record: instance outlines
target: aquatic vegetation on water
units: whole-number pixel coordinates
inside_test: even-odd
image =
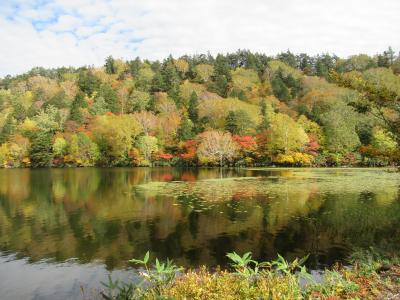
[[[220,201],[229,200],[236,195],[242,195],[250,198],[259,195],[268,195],[273,197],[274,194],[280,194],[285,191],[285,187],[292,194],[302,193],[306,190],[314,191],[317,187],[319,193],[332,193],[337,192],[338,188],[347,193],[360,193],[366,190],[376,192],[386,191],[394,194],[398,194],[398,187],[400,179],[400,174],[385,172],[381,170],[341,169],[277,169],[265,168],[263,169],[254,169],[256,176],[201,179],[192,182],[182,181],[152,181],[141,184],[135,186],[134,191],[148,195],[163,195],[176,197],[182,195],[191,194],[208,201]]]
[[[399,198],[400,174],[387,172],[381,169],[287,169],[224,170],[221,178],[219,169],[175,169],[171,168],[133,169],[94,169],[82,169],[0,170],[0,247],[6,251],[28,257],[33,261],[50,258],[60,262],[73,257],[84,263],[96,260],[106,263],[108,269],[123,268],[131,256],[141,256],[149,249],[160,258],[172,257],[179,265],[187,267],[226,265],[225,253],[231,251],[252,251],[254,257],[260,260],[272,260],[278,252],[290,259],[310,254],[309,267],[318,268],[344,258],[352,247],[366,247],[371,246],[388,248],[390,244],[398,246],[400,222],[400,203]],[[167,183],[164,178],[173,178]]]

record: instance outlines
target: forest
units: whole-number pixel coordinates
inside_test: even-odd
[[[361,54],[343,58],[328,54],[312,56],[305,54],[294,54],[289,51],[273,56],[242,50],[229,54],[183,56],[179,58],[168,57],[162,61],[151,61],[138,58],[129,61],[108,57],[103,66],[65,67],[55,69],[35,68],[25,74],[0,78],[0,167],[76,167],[99,166],[372,166],[398,165],[400,161],[399,147],[400,139],[400,58],[390,46],[385,52],[372,56]]]

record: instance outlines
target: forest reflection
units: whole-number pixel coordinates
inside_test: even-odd
[[[192,266],[203,264],[211,266],[226,264],[225,253],[234,250],[238,252],[251,251],[257,259],[272,259],[279,253],[289,258],[311,254],[309,265],[315,268],[342,259],[355,247],[380,247],[398,249],[400,238],[400,202],[399,197],[400,175],[379,170],[335,169],[260,169],[234,170],[202,169],[185,170],[170,168],[88,168],[84,169],[28,169],[0,170],[0,249],[3,254],[15,254],[19,257],[27,257],[34,261],[50,258],[60,262],[74,257],[81,263],[100,260],[110,269],[127,266],[126,261],[133,257],[141,257],[148,249],[161,258],[173,258],[179,265]]]

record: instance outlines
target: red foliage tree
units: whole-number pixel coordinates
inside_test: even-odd
[[[168,161],[172,159],[175,156],[169,153],[160,152],[159,154],[158,152],[157,158],[160,159],[166,160]]]
[[[256,156],[257,156],[256,149],[257,151],[257,142],[255,137],[251,136],[242,136],[237,135],[233,136],[233,141],[237,144],[239,151],[239,156],[246,161],[246,165],[252,165]]]
[[[252,136],[243,136],[235,135],[234,137],[233,135],[233,140],[237,143],[240,149],[246,151],[253,151],[256,149],[257,145],[256,139]]]
[[[185,149],[185,152],[178,155],[183,159],[183,160],[188,162],[193,161],[196,157],[196,155],[198,143],[196,140],[190,140],[186,141],[183,148]]]
[[[309,143],[307,145],[307,150],[306,152],[314,156],[316,156],[318,151],[320,148],[321,147],[317,140],[317,139],[314,135],[310,134],[309,137]]]

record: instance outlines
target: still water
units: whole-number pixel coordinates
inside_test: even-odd
[[[278,252],[289,259],[310,254],[307,266],[317,269],[344,259],[355,248],[381,247],[385,249],[400,249],[400,174],[378,169],[254,169],[232,170],[206,169],[183,170],[171,168],[119,168],[111,169],[88,168],[84,169],[28,169],[0,170],[0,299],[75,299],[81,297],[81,290],[95,295],[100,282],[110,273],[121,279],[129,277],[127,260],[143,256],[148,249],[154,257],[174,259],[177,264],[189,267],[227,265],[225,253],[251,251],[257,259],[274,259]]]

